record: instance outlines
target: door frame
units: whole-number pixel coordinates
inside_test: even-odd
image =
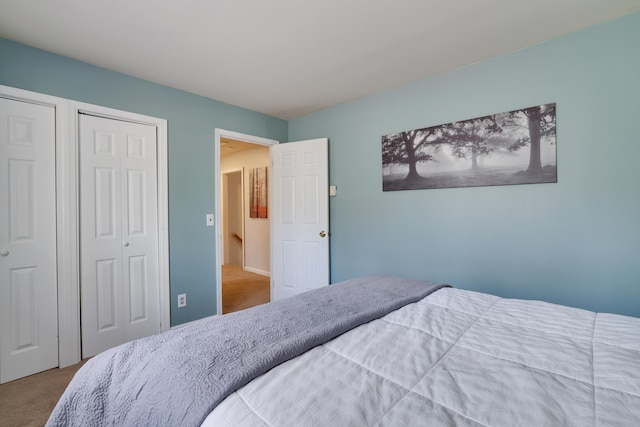
[[[222,229],[221,233],[226,234],[224,230],[228,231],[228,226],[229,216],[224,214],[228,211],[228,195],[229,197],[228,175],[233,174],[239,174],[240,176],[242,205],[240,210],[241,222],[241,229],[242,237],[244,240],[245,232],[244,207],[245,194],[244,191],[244,167],[239,169],[235,169],[222,173],[223,177],[221,181],[221,194],[223,203],[221,203],[221,214],[220,221]],[[223,235],[222,238],[221,243],[224,249],[221,253],[221,265],[224,264],[225,256],[231,240]],[[243,269],[245,265],[245,249],[244,242],[242,244],[242,258],[241,262]],[[223,211],[223,206],[227,207]]]
[[[221,202],[222,184],[222,176],[220,164],[220,142],[222,137],[259,145],[270,146],[279,144],[279,141],[247,134],[217,128],[215,129],[214,152],[214,181],[215,195],[215,219],[214,223],[215,231],[215,243],[216,294],[216,314],[222,315],[222,259],[221,248],[223,235]],[[268,182],[268,193],[271,194],[271,179]]]
[[[81,361],[79,257],[79,241],[78,218],[79,206],[78,175],[79,171],[78,156],[78,113],[85,113],[120,120],[146,124],[156,127],[158,149],[157,153],[158,179],[158,217],[160,306],[161,332],[170,328],[170,290],[168,228],[168,213],[167,120],[76,101],[11,87],[0,85],[0,96],[24,102],[50,106],[55,109],[56,139],[55,155],[56,185],[57,281],[58,303],[58,348],[60,368],[74,364]]]

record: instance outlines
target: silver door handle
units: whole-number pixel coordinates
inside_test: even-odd
[[[0,252],[0,255],[4,257],[8,256],[9,255],[9,251],[5,251],[7,250]]]
[[[319,235],[319,236],[323,238],[326,237],[326,233],[324,230],[320,232]]]
[[[129,242],[125,242],[124,241],[123,246],[128,247],[129,246]]]

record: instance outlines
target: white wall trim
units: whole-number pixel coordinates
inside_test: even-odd
[[[268,277],[270,277],[270,272],[266,271],[265,271],[251,267],[244,267],[244,270],[257,274]]]
[[[221,237],[222,235],[221,245],[224,246],[224,250],[221,254],[221,264],[224,264],[228,258],[229,250],[229,237],[225,232],[227,229],[226,225],[228,225],[228,219],[225,215],[225,209],[223,209],[229,201],[224,199],[225,192],[224,190],[228,183],[228,174],[239,174],[241,183],[242,193],[242,210],[241,214],[243,219],[241,226],[241,233],[243,240],[245,235],[244,210],[244,168],[225,170],[224,173],[221,169],[220,174],[224,176],[220,182],[220,195],[221,199],[220,208],[221,215],[218,219],[218,223],[221,228]],[[245,254],[244,243],[242,246],[242,258],[241,262],[243,267],[245,262]]]
[[[222,236],[223,229],[221,221],[222,216],[221,205],[222,182],[221,177],[220,152],[220,141],[222,137],[233,139],[245,142],[268,146],[279,144],[279,141],[222,129],[216,127],[215,131],[214,150],[214,166],[215,170],[214,179],[214,186],[216,194],[215,199],[215,229],[216,269],[216,299],[217,303],[216,314],[222,314],[222,258],[221,249],[223,234]],[[271,185],[271,181],[269,181],[269,186]]]
[[[168,224],[168,178],[167,155],[167,120],[79,102],[21,89],[0,85],[0,97],[55,107],[56,139],[56,199],[58,318],[58,331],[59,367],[65,367],[80,361],[81,355],[79,281],[78,182],[77,131],[77,116],[79,111],[110,118],[152,125],[157,128],[158,156],[158,201],[160,305],[161,327],[162,332],[170,328],[170,302]]]

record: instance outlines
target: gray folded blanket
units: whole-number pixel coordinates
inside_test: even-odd
[[[47,426],[199,426],[215,406],[231,393],[272,368],[355,327],[385,315],[407,304],[415,302],[446,285],[391,277],[374,276],[354,279],[239,312],[203,319],[185,327],[127,343],[99,354],[84,365],[70,383],[47,422]]]

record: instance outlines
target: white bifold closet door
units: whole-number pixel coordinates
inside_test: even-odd
[[[86,358],[125,342],[160,332],[157,195],[156,127],[86,115],[79,115],[80,184],[80,248],[82,357]]]
[[[55,109],[51,107],[0,98],[0,384],[58,366],[57,299],[55,167]]]

